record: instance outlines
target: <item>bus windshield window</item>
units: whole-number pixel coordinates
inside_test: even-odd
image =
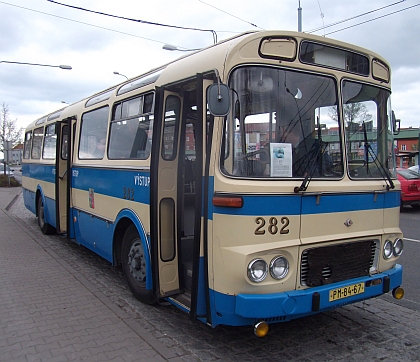
[[[224,146],[224,152],[221,163],[223,172],[237,177],[288,178],[294,177],[301,178],[308,176],[315,178],[341,178],[343,174],[343,160],[340,139],[340,129],[337,109],[337,85],[335,80],[329,77],[273,68],[252,66],[236,69],[232,74],[230,85],[232,92],[232,115],[226,119]]]
[[[349,167],[349,174],[351,178],[383,178],[386,174],[395,178],[395,159],[393,143],[393,135],[392,131],[388,126],[392,123],[389,119],[391,112],[389,99],[390,91],[369,85],[348,81],[343,81],[343,105],[347,154]]]

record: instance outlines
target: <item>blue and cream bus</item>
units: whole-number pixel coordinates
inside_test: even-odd
[[[188,55],[38,119],[26,129],[24,146],[23,189],[25,206],[38,217],[39,226],[44,233],[59,233],[90,249],[114,265],[121,265],[131,291],[141,302],[154,303],[163,299],[209,325],[254,326],[257,336],[266,335],[270,323],[287,321],[392,292],[396,298],[402,298],[402,268],[397,262],[404,248],[399,223],[400,186],[396,178],[393,134],[396,130],[390,102],[390,67],[384,59],[368,50],[327,38],[296,32],[263,31],[244,33]]]

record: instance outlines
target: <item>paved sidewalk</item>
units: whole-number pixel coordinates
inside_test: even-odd
[[[179,359],[171,350],[144,330],[122,310],[108,300],[97,286],[93,285],[67,263],[56,256],[52,250],[46,247],[42,240],[31,234],[28,228],[6,210],[20,194],[21,188],[0,188],[0,361],[167,361],[178,361]]]

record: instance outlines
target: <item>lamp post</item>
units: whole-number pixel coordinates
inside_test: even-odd
[[[126,78],[128,81],[128,77],[116,71],[114,71],[113,74],[122,76]]]
[[[45,64],[29,63],[24,62],[6,61],[0,61],[0,63],[16,64],[25,65],[30,65],[48,67],[54,67],[66,70],[71,70],[72,68],[71,66],[67,65],[49,65]]]
[[[201,48],[191,49],[183,49],[173,45],[169,44],[165,44],[162,48],[162,49],[170,51],[183,51],[187,52],[192,51],[196,51],[201,50]]]

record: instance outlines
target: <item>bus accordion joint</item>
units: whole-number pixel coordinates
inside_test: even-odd
[[[223,207],[238,208],[242,208],[243,206],[243,198],[239,196],[213,196],[213,198],[212,202],[214,206]]]

